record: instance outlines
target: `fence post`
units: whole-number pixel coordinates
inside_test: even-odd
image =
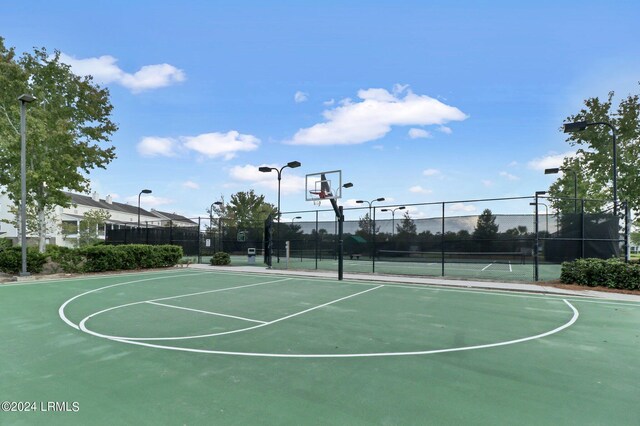
[[[344,259],[343,250],[343,226],[344,220],[343,207],[339,206],[338,230],[339,245],[338,248],[338,280],[343,280],[343,257]]]
[[[630,210],[629,205],[627,200],[624,204],[625,206],[625,231],[624,235],[625,253],[625,261],[627,264],[630,260],[630,232],[631,228],[630,227],[631,223],[630,218]]]
[[[581,223],[581,231],[580,235],[581,243],[581,258],[584,259],[585,255],[585,237],[584,233],[585,229],[585,212],[584,207],[585,201],[584,199],[585,198],[581,199],[581,213],[580,217]]]
[[[446,203],[444,201],[442,204],[442,215],[441,220],[442,218],[441,229],[441,276],[445,276],[445,207]]]
[[[172,245],[173,243],[173,233],[172,220],[169,220],[170,233],[169,234],[169,244]]]
[[[316,233],[315,238],[315,268],[317,271],[318,267],[318,255],[319,243],[318,216],[318,212],[316,209],[315,216],[315,229]]]
[[[198,247],[197,251],[198,255],[198,263],[201,263],[201,237],[200,233],[201,225],[201,219],[202,218],[198,217],[198,222],[197,241]]]
[[[375,219],[376,215],[376,208],[377,207],[373,206],[373,228],[372,239],[373,247],[372,268],[372,272],[375,273],[375,268],[376,246],[376,223]]]
[[[534,231],[535,235],[534,252],[534,281],[538,282],[539,278],[539,229],[538,198],[538,194],[536,191],[535,198],[535,214]]]

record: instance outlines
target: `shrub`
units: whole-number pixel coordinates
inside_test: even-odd
[[[212,256],[211,260],[211,264],[220,266],[225,265],[229,265],[231,262],[230,256],[228,253],[224,252],[217,252]]]
[[[571,262],[563,262],[562,267],[560,280],[564,283],[575,284],[594,287],[595,286],[602,286],[621,289],[640,290],[640,264],[636,263],[626,263],[614,258],[605,260],[588,258],[589,259],[581,259]]]
[[[156,250],[156,254],[158,257],[158,262],[156,267],[167,267],[176,265],[184,255],[182,247],[173,245],[160,245],[156,246],[152,246]]]
[[[72,249],[64,247],[58,247],[47,252],[53,262],[58,263],[64,272],[70,273],[93,272],[100,272],[120,270],[143,269],[173,266],[182,258],[183,251],[181,247],[168,245],[158,246],[137,244],[129,245],[94,245],[77,249]]]
[[[22,269],[22,256],[21,247],[13,247],[0,250],[0,271],[11,274],[18,274]],[[41,253],[35,248],[27,248],[27,271],[31,273],[38,273],[42,272],[43,267],[46,262],[46,255]]]

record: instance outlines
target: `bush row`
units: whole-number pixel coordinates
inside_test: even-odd
[[[622,289],[635,290],[640,290],[640,264],[636,262],[630,263],[626,263],[617,259],[609,259],[605,260],[601,259],[587,258],[589,259],[579,259],[572,262],[564,262],[562,265],[561,275],[560,279],[562,283],[583,285],[592,287],[599,286]]]
[[[58,263],[63,271],[69,273],[96,272],[167,267],[176,265],[183,256],[182,247],[170,245],[152,245],[133,244],[129,245],[98,245],[75,249],[57,246],[47,247],[47,254],[53,262]]]
[[[22,256],[21,247],[10,247],[0,250],[0,271],[10,274],[18,274],[22,269]],[[27,248],[27,271],[31,273],[41,273],[46,262],[46,255],[41,253],[35,248]]]

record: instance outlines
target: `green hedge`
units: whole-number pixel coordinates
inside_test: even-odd
[[[0,250],[0,271],[10,274],[18,274],[22,269],[22,256],[21,247],[12,247]],[[27,248],[27,271],[31,273],[38,273],[42,272],[44,264],[46,263],[46,256],[42,254],[35,248]]]
[[[575,284],[594,287],[599,286],[622,289],[635,290],[640,290],[640,264],[636,262],[626,263],[617,259],[581,259],[571,262],[563,262],[560,280],[562,283]]]
[[[225,265],[229,265],[231,262],[230,256],[228,253],[224,252],[216,252],[212,257],[210,263],[211,261],[211,265],[218,265],[220,266]]]
[[[183,251],[180,246],[164,245],[149,245],[133,244],[131,245],[98,245],[75,249],[57,247],[47,251],[53,261],[59,264],[62,270],[67,273],[100,272],[121,270],[142,269],[175,266],[183,256]]]

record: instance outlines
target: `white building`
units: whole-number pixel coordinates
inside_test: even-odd
[[[108,212],[110,217],[102,228],[98,230],[98,237],[104,240],[106,229],[129,227],[137,227],[139,214],[140,227],[150,227],[167,226],[168,222],[173,226],[197,226],[197,223],[181,215],[153,210],[149,211],[129,204],[114,202],[109,194],[102,200],[97,193],[93,192],[91,196],[72,193],[67,193],[71,198],[71,205],[66,208],[57,206],[54,211],[49,223],[46,243],[51,244],[72,247],[76,246],[79,235],[73,232],[63,236],[63,224],[67,224],[66,229],[78,229],[80,222],[84,219],[84,214],[93,210],[102,210]],[[0,195],[0,221],[0,237],[11,239],[14,244],[19,244],[19,235],[15,225],[3,221],[15,222],[16,218],[12,211],[15,207],[11,200],[5,195]],[[27,237],[30,245],[37,244],[37,236],[30,233]]]

